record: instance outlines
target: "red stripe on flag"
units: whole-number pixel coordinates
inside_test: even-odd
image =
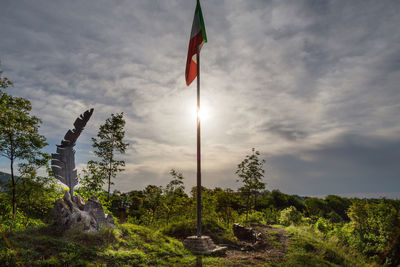
[[[197,76],[197,65],[192,59],[193,56],[198,53],[198,47],[202,44],[203,40],[202,31],[199,31],[199,33],[193,37],[190,41],[188,51],[187,61],[186,68],[185,76],[186,78],[186,84],[189,85]]]

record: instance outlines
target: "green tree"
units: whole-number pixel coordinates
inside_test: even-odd
[[[13,215],[15,215],[16,203],[16,183],[14,173],[14,164],[17,160],[34,162],[41,158],[44,154],[40,152],[42,148],[47,145],[45,137],[39,134],[38,131],[41,120],[34,116],[30,115],[31,107],[30,101],[26,99],[12,96],[8,94],[0,92],[0,155],[10,159],[11,180],[12,206]]]
[[[305,200],[305,204],[308,216],[316,218],[319,217],[325,217],[327,213],[328,215],[329,209],[329,208],[326,201],[325,200],[314,197],[310,197],[312,198],[308,198]]]
[[[172,176],[172,180],[167,184],[166,189],[166,193],[169,194],[180,194],[180,195],[184,194],[184,189],[185,189],[183,180],[184,178],[182,174],[183,173],[178,173],[176,170],[172,169],[171,168],[170,175]]]
[[[351,246],[362,252],[366,255],[375,259],[380,259],[380,263],[384,266],[398,266],[400,257],[398,249],[396,250],[395,246],[397,241],[400,237],[400,209],[396,201],[392,200],[383,199],[381,200],[354,200],[348,211],[348,215],[351,221],[349,225],[350,225],[351,234],[349,238],[349,242]]]
[[[146,209],[148,218],[145,218],[149,224],[152,224],[158,215],[158,211],[160,210],[163,198],[162,199],[162,194],[163,190],[161,186],[152,185],[148,185],[144,190],[144,196],[145,196],[143,204],[144,208]]]
[[[350,200],[339,196],[333,195],[329,195],[325,197],[325,201],[330,209],[342,218],[342,220],[344,220],[348,221],[349,219],[347,215],[347,211],[348,209],[351,205],[352,204]]]
[[[122,160],[115,160],[116,153],[124,154],[126,149],[129,144],[123,142],[123,140],[125,133],[124,129],[125,121],[123,117],[123,113],[115,115],[111,113],[111,117],[106,120],[105,124],[100,126],[99,131],[97,135],[98,139],[92,137],[93,144],[92,146],[96,149],[94,152],[101,160],[95,163],[100,169],[100,173],[104,174],[104,180],[107,180],[108,184],[107,196],[109,200],[110,192],[110,187],[113,183],[112,184],[111,178],[115,178],[117,173],[124,170],[125,162]]]
[[[260,153],[253,148],[252,149],[252,154],[246,156],[244,160],[239,164],[236,173],[239,178],[237,181],[241,181],[244,185],[238,189],[245,196],[246,214],[246,221],[248,215],[252,208],[256,206],[257,195],[261,192],[261,190],[265,189],[265,185],[262,181],[265,172],[263,168],[263,164],[265,163],[265,160],[260,160],[259,157]]]
[[[236,215],[237,217],[237,213],[234,209],[235,203],[236,202],[238,201],[236,196],[233,190],[229,188],[223,190],[219,188],[215,188],[214,191],[216,196],[217,202],[217,208],[216,208],[221,215],[220,215],[223,219],[226,224],[229,225],[233,220],[234,222]]]
[[[183,180],[185,179],[182,174],[171,168],[170,174],[172,179],[167,185],[164,191],[164,198],[162,202],[163,213],[165,214],[165,219],[168,226],[169,223],[172,217],[179,217],[180,220],[184,215],[185,217],[186,212],[185,210],[187,206],[188,198],[184,191],[185,189]]]
[[[289,206],[291,207],[286,208],[280,212],[280,214],[279,223],[283,225],[288,226],[291,224],[295,224],[296,225],[300,223],[301,221],[301,213],[293,206]]]
[[[11,81],[6,77],[2,77],[2,74],[3,72],[0,68],[0,88],[6,89],[7,88],[12,85],[13,85],[13,82]],[[0,61],[0,65],[1,67],[1,63]],[[1,94],[1,89],[0,92]]]
[[[93,196],[99,198],[100,194],[103,193],[102,187],[104,186],[104,174],[100,168],[99,169],[95,161],[89,161],[86,168],[82,170],[83,176],[81,180],[80,178],[79,184],[80,182],[81,186],[78,190],[81,195],[85,198],[89,198]]]
[[[40,219],[44,219],[54,205],[55,200],[62,196],[63,191],[61,186],[57,185],[57,180],[51,176],[42,176],[38,175],[38,169],[44,166],[46,166],[47,171],[50,172],[50,169],[48,165],[49,155],[47,155],[43,160],[33,163],[31,162],[18,164],[19,175],[16,187],[17,196],[16,198],[18,210],[20,210],[30,218]]]

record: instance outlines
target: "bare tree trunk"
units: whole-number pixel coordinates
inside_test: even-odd
[[[12,205],[13,219],[15,218],[16,206],[15,189],[15,180],[13,166],[14,161],[12,157],[10,160],[11,177],[12,181]]]
[[[256,209],[257,196],[257,192],[255,192],[254,197],[254,209]]]
[[[109,175],[108,180],[108,190],[107,201],[109,201],[110,195],[110,185],[111,175]]]
[[[248,220],[248,216],[250,209],[250,193],[247,194],[246,209],[246,221]]]
[[[110,197],[110,187],[111,181],[112,165],[112,159],[111,157],[110,162],[108,177],[108,190],[107,201],[109,201]]]

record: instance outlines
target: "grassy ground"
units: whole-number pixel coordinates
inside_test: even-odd
[[[309,227],[297,227],[291,226],[286,228],[289,234],[289,246],[285,257],[285,261],[280,264],[280,266],[364,266],[375,266],[367,262],[365,258],[358,253],[347,248],[339,246],[335,241],[326,238],[319,232]]]
[[[98,233],[93,234],[89,233],[70,232],[63,235],[50,226],[42,227],[28,231],[9,233],[0,238],[0,266],[195,266],[200,259],[204,266],[237,266],[241,262],[215,257],[208,257],[198,258],[185,249],[180,241],[148,228],[142,226],[130,224],[123,224],[114,229],[103,229]]]
[[[178,262],[184,257],[190,256],[189,252],[185,250],[180,242],[141,226],[126,224],[114,229],[104,229],[95,234],[84,234],[75,232],[71,232],[67,235],[62,235],[50,226],[40,228],[26,232],[17,232],[7,236],[8,242],[0,242],[0,267],[7,264],[14,265],[63,266],[119,266],[128,265],[135,266],[162,265]]]
[[[338,246],[335,242],[327,240],[320,234],[309,228],[301,227],[286,227],[287,234],[283,229],[269,229],[268,238],[272,249],[281,247],[285,254],[279,261],[268,261],[268,256],[263,254],[261,258],[250,251],[246,257],[230,257],[228,252],[227,257],[204,257],[200,258],[193,255],[185,249],[180,241],[152,229],[132,224],[123,224],[114,229],[103,229],[97,234],[84,234],[77,232],[71,232],[63,235],[50,226],[40,227],[32,230],[7,234],[0,239],[0,266],[134,266],[199,266],[200,261],[203,266],[251,266],[255,265],[260,266],[369,266],[361,256]],[[283,233],[286,239],[279,238]],[[271,253],[270,248],[264,253]]]

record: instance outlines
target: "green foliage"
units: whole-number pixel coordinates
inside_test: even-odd
[[[82,170],[83,176],[78,182],[82,185],[79,189],[79,194],[86,199],[87,199],[94,196],[95,197],[99,198],[103,191],[102,189],[105,183],[104,180],[105,174],[101,171],[104,171],[102,169],[98,167],[95,161],[89,161],[86,168]]]
[[[232,189],[227,189],[223,190],[219,188],[214,189],[214,193],[216,201],[216,207],[215,207],[219,217],[221,217],[225,223],[225,224],[229,225],[235,221],[238,217],[239,216],[238,211],[238,207],[240,207],[240,199],[239,195],[235,193]]]
[[[265,191],[264,190],[258,198],[257,205],[255,208],[258,210],[262,210],[268,208],[283,209],[288,207],[293,206],[299,211],[303,211],[305,210],[305,206],[303,201],[299,196],[293,195],[288,195],[283,193],[278,190],[272,190],[271,192]]]
[[[17,197],[16,198],[17,207],[28,216],[31,218],[46,220],[49,213],[54,206],[54,201],[62,196],[62,188],[58,186],[55,178],[50,176],[41,176],[37,175],[37,169],[41,166],[36,166],[32,164],[19,164],[19,171],[20,174],[16,186]]]
[[[7,89],[5,88],[9,88],[8,87],[13,85],[13,82],[11,81],[6,77],[2,77],[3,72],[0,68],[0,88]],[[0,95],[2,93],[1,89],[0,91]],[[0,61],[0,65],[1,67],[1,63]]]
[[[10,203],[8,194],[6,193],[0,193],[0,216],[3,216],[11,212],[12,210]]]
[[[183,180],[184,180],[182,173],[179,173],[173,169],[170,172],[172,179],[167,185],[164,191],[163,199],[162,200],[161,213],[165,220],[167,224],[171,221],[178,220],[182,219],[182,218],[187,211],[187,206],[191,204],[184,191],[185,189]]]
[[[328,206],[326,202],[322,199],[314,197],[310,198],[308,198],[305,200],[305,204],[307,213],[308,216],[313,217],[324,217],[328,212]]]
[[[316,221],[321,217],[328,219],[333,223],[337,223],[342,222],[349,221],[349,217],[347,215],[347,211],[351,204],[351,200],[334,195],[328,195],[325,200],[313,197],[312,198],[308,198],[304,201],[306,209],[306,214],[312,218]]]
[[[115,160],[115,153],[125,154],[124,153],[129,144],[122,141],[126,132],[124,132],[125,121],[123,117],[123,113],[115,115],[111,113],[111,117],[106,119],[105,124],[101,125],[98,133],[97,138],[92,138],[93,144],[92,146],[96,149],[94,152],[96,156],[100,158],[100,161],[93,161],[92,164],[96,165],[97,168],[99,168],[98,173],[103,175],[103,180],[106,180],[108,183],[108,197],[110,194],[110,186],[114,183],[110,180],[116,177],[117,173],[124,170],[125,162],[122,160]]]
[[[143,217],[142,220],[145,224],[145,225],[149,225],[153,223],[156,219],[161,217],[161,208],[163,208],[162,204],[163,196],[162,197],[163,190],[161,186],[149,185],[144,189],[144,193],[143,206],[146,211],[146,218]]]
[[[287,228],[291,235],[288,252],[283,263],[279,266],[347,266],[351,267],[356,266],[373,266],[365,260],[363,256],[356,252],[347,248],[339,246],[336,241],[326,240],[323,236],[316,232],[311,228],[307,227],[299,227],[291,226]]]
[[[0,239],[0,266],[8,266],[13,264],[22,263],[26,266],[132,266],[171,266],[176,264],[180,265],[184,261],[192,260],[191,256],[183,247],[182,243],[174,239],[142,226],[127,224],[122,224],[115,229],[105,228],[97,233],[90,233],[72,232],[64,236],[48,226],[37,227],[28,231],[16,232],[7,236],[8,244],[2,239]]]
[[[25,160],[31,163],[42,162],[44,161],[41,149],[46,146],[45,137],[38,133],[39,126],[41,122],[39,118],[29,115],[32,108],[30,101],[26,99],[12,96],[6,93],[0,92],[0,155],[10,160],[11,182],[9,187],[11,190],[12,197],[11,198],[13,215],[15,214],[16,208],[16,183],[14,173],[14,164],[16,160]]]
[[[243,225],[248,225],[263,224],[267,224],[268,222],[266,217],[264,213],[262,212],[257,211],[253,211],[248,214],[244,214],[240,215],[236,222],[237,222]]]
[[[296,225],[300,223],[302,218],[301,213],[293,206],[291,206],[281,211],[279,221],[280,224],[287,226],[292,224]]]
[[[256,205],[257,196],[265,187],[265,183],[261,182],[265,172],[263,168],[263,164],[265,163],[265,160],[260,160],[259,157],[260,153],[253,148],[252,149],[252,154],[246,156],[244,160],[238,165],[236,173],[239,178],[237,181],[241,181],[244,185],[238,189],[245,196],[246,214],[248,214]]]
[[[325,197],[325,200],[327,204],[331,211],[332,212],[328,213],[328,218],[332,220],[331,221],[335,222],[344,221],[348,221],[349,219],[347,215],[347,211],[351,205],[351,201],[348,199],[344,198],[334,195],[329,195]],[[341,217],[337,217],[337,216],[337,215]]]
[[[326,234],[330,231],[334,230],[333,229],[333,226],[331,222],[330,221],[326,219],[321,217],[321,218],[317,219],[319,220],[315,223],[316,230],[317,228],[321,233]]]
[[[273,207],[268,207],[270,208],[265,209],[261,212],[263,212],[264,219],[265,217],[266,224],[275,224],[279,222],[280,215],[280,211]]]
[[[17,231],[23,231],[36,228],[44,225],[43,221],[39,219],[36,219],[28,217],[24,212],[17,210],[15,214],[15,215],[8,213],[0,215],[0,225],[1,231],[5,232],[4,233],[8,232]]]
[[[204,235],[210,236],[214,242],[218,244],[223,243],[229,243],[231,244],[236,242],[236,239],[233,235],[232,230],[219,222],[214,219],[208,218],[203,221],[203,227],[202,231]],[[197,231],[197,220],[180,220],[182,221],[172,223],[162,228],[161,231],[162,233],[175,238],[182,240],[189,236],[196,235]]]
[[[394,258],[387,258],[386,256],[396,249],[394,245],[400,234],[400,209],[397,202],[384,199],[378,202],[370,201],[355,200],[349,210],[348,215],[351,220],[349,227],[345,229],[352,234],[343,236],[348,238],[344,240],[351,246],[361,251],[366,255],[374,259],[378,259],[388,265],[394,260],[396,259],[400,259],[400,255],[396,254]],[[399,260],[397,260],[398,264],[400,264]]]
[[[176,170],[172,169],[171,168],[170,175],[172,176],[172,180],[167,184],[166,189],[165,191],[167,195],[184,195],[184,192],[185,188],[183,180],[184,180],[182,173],[178,173]]]
[[[46,145],[45,141],[45,137],[39,134],[38,131],[41,120],[38,118],[29,114],[32,108],[30,101],[26,99],[12,96],[1,92],[0,97],[0,149],[1,155],[11,160],[21,159],[22,160],[30,160],[32,161],[37,160],[37,156],[41,155],[40,150]]]

